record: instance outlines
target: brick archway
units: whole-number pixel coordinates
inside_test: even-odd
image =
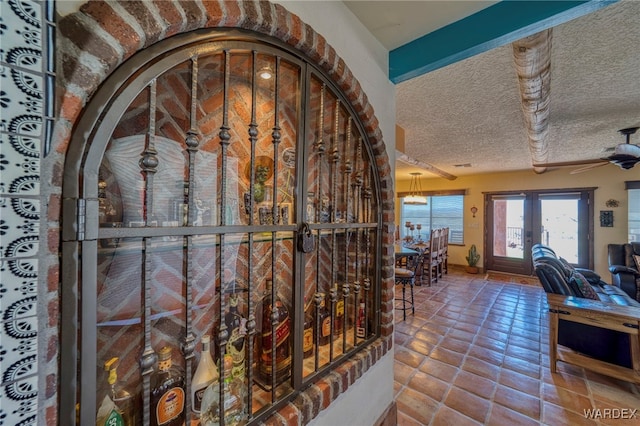
[[[84,107],[88,104],[101,84],[124,62],[136,53],[161,40],[183,33],[206,28],[240,28],[275,37],[308,57],[310,61],[321,67],[341,89],[362,122],[370,142],[380,174],[383,215],[383,245],[392,247],[394,223],[394,196],[390,165],[378,121],[365,93],[345,63],[323,37],[282,6],[264,1],[218,1],[201,2],[89,2],[81,6],[79,11],[65,17],[59,21],[57,89],[58,87],[58,113],[52,159],[53,174],[59,176],[51,183],[54,188],[62,187],[61,174],[54,171],[63,169],[73,130],[80,119]],[[298,419],[304,425],[331,403],[384,355],[392,347],[393,317],[393,258],[390,250],[384,250],[382,271],[382,338],[375,342],[368,351],[347,362],[332,374],[323,379],[286,406],[276,416]],[[60,218],[59,196],[52,195],[49,210],[49,218]],[[48,275],[49,282],[56,282],[59,271],[52,268]],[[59,248],[54,244],[49,244],[50,254],[57,255]],[[53,242],[59,230],[54,230],[49,232]],[[48,410],[55,404],[55,397],[48,401]]]

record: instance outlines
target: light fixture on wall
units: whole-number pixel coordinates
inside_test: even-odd
[[[420,180],[421,173],[417,172],[412,172],[414,173],[409,173],[413,176],[410,185],[410,195],[404,198],[404,204],[421,205],[427,205],[427,198],[422,195],[421,181]]]
[[[474,219],[476,216],[476,214],[478,210],[478,209],[475,205],[470,208],[472,209],[470,209]]]
[[[261,78],[267,80],[272,78],[273,74],[273,72],[271,68],[267,66],[265,66],[258,70],[257,75]]]

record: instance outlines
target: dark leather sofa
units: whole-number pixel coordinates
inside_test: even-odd
[[[640,307],[639,303],[625,292],[618,288],[603,281],[598,274],[590,270],[574,268],[560,259],[550,247],[540,244],[532,246],[532,258],[534,267],[541,284],[546,292],[568,296],[585,297],[585,292],[594,299],[594,292],[598,300],[608,305],[612,304],[624,306]],[[558,343],[580,353],[597,359],[624,367],[632,368],[629,335],[621,332],[580,323],[560,320],[558,328]],[[585,284],[583,278],[587,281]]]
[[[620,288],[637,301],[640,301],[640,273],[632,255],[640,255],[640,242],[634,242],[623,244],[608,244],[608,261],[612,279],[612,284]]]

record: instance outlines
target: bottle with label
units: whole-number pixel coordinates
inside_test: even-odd
[[[158,355],[158,369],[151,378],[151,426],[182,426],[185,422],[185,379],[183,370],[176,365],[172,363],[172,349],[168,345],[159,350]]]
[[[238,312],[238,295],[234,291],[229,298],[229,310],[225,315],[224,319],[229,335],[228,341],[226,347],[226,353],[232,357],[233,361],[232,375],[243,379],[245,375],[246,343],[246,324],[247,320]]]
[[[356,323],[356,333],[357,337],[362,338],[366,338],[366,327],[367,327],[365,315],[365,302],[360,302],[359,306],[358,315]]]
[[[272,279],[267,279],[264,297],[258,304],[256,308],[256,324],[259,329],[256,334],[257,376],[257,383],[266,389],[271,389],[273,370],[273,360],[275,357],[275,370],[276,384],[281,383],[290,377],[291,369],[291,344],[290,340],[291,322],[288,306],[276,295],[275,300],[272,299]],[[275,332],[272,328],[272,318],[276,320]],[[272,343],[275,339],[275,352]]]
[[[192,417],[196,420],[200,418],[202,399],[205,389],[212,383],[217,382],[219,375],[217,367],[213,360],[210,350],[210,335],[203,335],[201,339],[202,349],[199,362],[192,380],[191,387]]]
[[[224,424],[231,426],[242,425],[246,423],[245,398],[244,385],[243,380],[238,377],[233,377],[232,371],[233,365],[233,360],[231,356],[227,354],[223,358],[224,380],[223,386],[224,398],[223,405]],[[204,393],[202,401],[201,426],[215,426],[220,424],[220,383],[217,381],[208,386]]]
[[[119,364],[119,357],[113,357],[104,363],[104,370],[108,372],[108,389],[97,411],[96,422],[96,426],[134,426],[136,423],[136,407],[134,407],[134,400],[131,393],[122,388],[118,381],[117,374],[117,368]]]
[[[344,324],[344,308],[345,306],[343,297],[338,284],[335,284],[334,289],[336,290],[337,298],[335,307],[334,326],[334,336],[338,336],[342,333]]]
[[[303,341],[303,357],[307,358],[314,354],[313,353],[315,341],[314,330],[314,319],[313,298],[309,302],[305,296],[304,313],[304,318]]]
[[[331,318],[330,311],[326,307],[326,298],[323,293],[319,293],[321,297],[319,315],[319,343],[322,347],[330,342],[331,334]]]

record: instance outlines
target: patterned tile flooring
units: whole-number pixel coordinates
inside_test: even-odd
[[[394,391],[398,408],[398,425],[553,425],[640,425],[640,386],[610,378],[559,362],[557,375],[549,371],[548,344],[548,320],[545,294],[540,286],[508,282],[498,275],[494,275],[498,280],[486,279],[485,275],[472,275],[450,268],[450,273],[431,287],[415,287],[415,316],[408,315],[406,321],[402,321],[401,311],[396,311],[394,382]],[[584,410],[594,409],[590,417]]]

